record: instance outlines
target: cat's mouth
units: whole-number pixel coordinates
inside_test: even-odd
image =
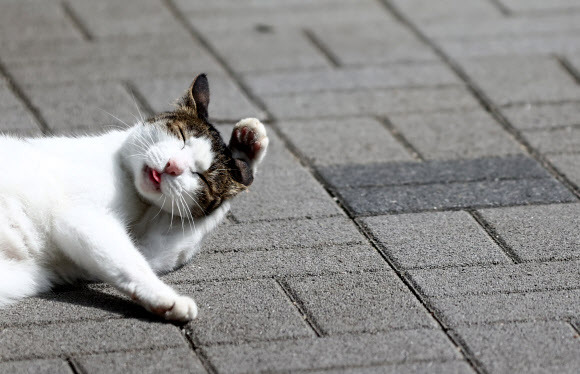
[[[157,170],[153,169],[146,165],[145,168],[144,172],[156,191],[160,191],[161,178],[161,174]]]

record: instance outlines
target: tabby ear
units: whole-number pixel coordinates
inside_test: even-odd
[[[206,119],[208,118],[208,109],[210,98],[209,84],[207,78],[205,74],[200,74],[195,78],[190,87],[185,95],[182,100],[184,106],[194,110],[199,118]]]
[[[248,187],[252,183],[254,178],[252,169],[249,164],[245,161],[240,159],[234,159],[235,167],[231,171],[232,176],[235,181],[244,185]]]

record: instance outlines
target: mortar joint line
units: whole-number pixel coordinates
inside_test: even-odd
[[[79,32],[84,40],[88,42],[92,42],[96,39],[92,34],[87,26],[82,22],[81,18],[67,1],[61,1],[61,6],[66,17],[70,20],[73,25]]]
[[[342,64],[339,59],[320,39],[312,30],[308,29],[303,29],[302,31],[305,36],[309,41],[326,59],[333,68],[339,68]]]
[[[125,80],[122,84],[125,89],[132,97],[135,103],[140,109],[144,111],[147,116],[153,116],[155,113],[155,111],[148,101],[146,100],[144,96],[131,81]]]
[[[202,365],[206,370],[208,374],[217,374],[218,372],[217,368],[216,368],[203,351],[203,350],[194,340],[192,333],[184,327],[180,327],[180,330],[190,348],[200,361]]]
[[[511,9],[503,4],[500,0],[488,0],[490,4],[496,8],[503,16],[507,17],[511,17],[514,15]]]
[[[425,161],[424,156],[419,151],[399,130],[392,122],[388,117],[377,116],[376,118],[389,132],[410,154],[413,158],[419,161]]]
[[[563,69],[569,74],[571,75],[571,76],[577,84],[580,84],[580,72],[565,56],[557,55],[555,56],[554,56]]]
[[[82,370],[74,359],[75,358],[70,357],[66,357],[65,360],[67,364],[71,370],[74,374],[84,374],[84,371]]]
[[[568,322],[571,327],[576,333],[578,336],[579,339],[580,337],[580,327],[577,323],[573,321],[570,321]]]
[[[45,135],[51,135],[52,131],[48,125],[47,121],[45,119],[38,108],[36,107],[28,97],[4,64],[0,59],[0,76],[4,78],[7,82],[8,86],[11,91],[23,105],[32,115],[40,128],[41,132]]]
[[[473,209],[467,209],[466,211],[477,223],[498,246],[502,251],[513,263],[517,264],[522,263],[522,259],[505,241],[490,224],[485,219],[477,210]]]
[[[304,320],[315,334],[318,338],[326,335],[321,327],[316,323],[314,318],[310,314],[303,304],[286,282],[284,280],[277,277],[272,278],[295,307]]]
[[[460,65],[450,57],[435,43],[395,7],[391,4],[390,0],[380,0],[387,10],[427,46],[463,81],[468,90],[485,110],[490,113],[497,123],[521,145],[529,155],[537,161],[552,175],[561,183],[578,199],[580,199],[580,189],[564,175],[557,170],[541,153],[532,146],[510,122],[503,114],[498,107],[469,76]]]

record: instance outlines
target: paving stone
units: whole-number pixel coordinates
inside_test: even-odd
[[[521,373],[525,372],[542,373],[575,373],[580,363],[580,344],[578,344],[577,334],[565,322],[554,322],[538,323],[529,323],[505,324],[488,326],[468,327],[457,330],[476,357],[487,368],[488,372],[497,373]]]
[[[37,65],[41,63],[66,64],[92,63],[91,68],[96,69],[108,60],[117,61],[127,61],[136,65],[141,60],[154,60],[158,63],[161,58],[179,61],[186,60],[191,63],[190,67],[204,66],[212,71],[222,71],[216,67],[217,63],[201,45],[189,35],[180,33],[172,36],[169,44],[167,35],[119,35],[114,38],[109,38],[92,42],[68,40],[64,41],[43,41],[31,40],[14,45],[8,44],[3,46],[3,60],[11,69],[29,65]],[[155,74],[167,74],[171,72],[159,70]],[[189,71],[191,75],[196,71]]]
[[[185,347],[154,351],[144,351],[100,354],[74,357],[74,361],[79,365],[83,373],[92,374],[102,373],[105,374],[113,373],[126,374],[144,374],[149,373],[153,374],[162,372],[170,374],[189,373],[205,373],[207,372],[193,351]]]
[[[0,15],[0,34],[2,36],[0,44],[10,41],[11,43],[29,40],[42,40],[45,42],[52,40],[80,40],[82,36],[74,27],[72,23],[67,19],[62,7],[59,2],[45,1],[40,7],[37,1],[29,1],[18,0],[14,1],[2,1],[2,11]]]
[[[107,318],[132,317],[142,317],[147,315],[143,308],[118,292],[109,288],[96,290],[88,287],[76,287],[71,290],[67,290],[60,292],[49,292],[36,297],[27,298],[19,302],[17,308],[6,308],[0,310],[0,326],[20,325],[25,326],[36,324],[73,321],[94,320]]]
[[[513,37],[485,39],[446,39],[438,42],[448,55],[455,59],[476,58],[480,58],[486,56],[499,56],[512,58],[514,55],[521,56],[528,56],[535,59],[539,55],[543,55],[547,58],[554,54],[562,55],[566,55],[580,52],[580,42],[577,38],[567,34]]]
[[[482,110],[472,112],[456,112],[421,114],[415,114],[389,117],[393,124],[403,135],[420,153],[426,159],[461,159],[522,153],[517,142],[507,134],[495,120],[487,113]]]
[[[441,318],[449,325],[479,324],[492,322],[567,319],[573,318],[577,315],[580,302],[580,289],[571,290],[530,292],[468,296],[434,298],[429,301],[430,305],[439,312]]]
[[[384,271],[376,273],[346,274],[286,279],[286,282],[292,290],[296,297],[323,332],[329,334],[349,332],[372,332],[396,329],[436,328],[438,325],[416,298],[398,278],[393,271]]]
[[[578,16],[572,12],[568,14],[560,14],[551,16],[545,15],[540,19],[536,17],[503,17],[454,18],[426,24],[422,26],[423,31],[432,38],[439,40],[498,40],[515,38],[520,40],[539,36],[556,34],[560,36],[572,35],[579,31]]]
[[[337,58],[343,65],[365,65],[401,62],[439,61],[437,57],[431,49],[419,40],[398,22],[394,20],[390,22],[369,22],[362,24],[340,24],[313,26],[312,30],[317,37]]]
[[[580,288],[580,275],[577,270],[580,265],[580,261],[559,262],[509,264],[447,268],[443,269],[422,269],[410,270],[406,273],[411,277],[421,294],[431,297],[454,296],[461,296],[469,294],[520,292],[564,289],[571,288]]]
[[[283,220],[279,221],[250,223],[222,226],[217,229],[204,244],[205,251],[214,252],[224,252],[260,249],[275,249],[321,247],[343,244],[351,244],[367,242],[365,238],[360,233],[351,220],[343,216],[313,219]]]
[[[532,12],[545,13],[548,11],[558,11],[567,12],[575,9],[580,8],[580,4],[576,1],[572,0],[555,0],[548,2],[540,0],[501,0],[504,5],[514,12]]]
[[[303,369],[317,369],[348,366],[375,365],[387,363],[399,363],[418,360],[455,359],[459,358],[459,354],[442,331],[428,330],[395,331],[373,335],[348,335],[288,341],[254,343],[239,345],[224,345],[204,348],[204,351],[220,373],[253,373],[259,371],[295,371]]]
[[[580,88],[569,74],[563,70],[554,58],[539,57],[535,58],[516,56],[512,57],[496,57],[492,58],[463,60],[462,63],[468,74],[486,93],[494,102],[500,105],[531,102],[554,102],[568,100],[580,100]]]
[[[250,192],[241,194],[232,205],[232,213],[239,222],[247,222],[259,220],[264,220],[309,217],[320,217],[336,215],[341,212],[327,193],[308,172],[297,165],[289,169],[270,170],[259,175],[250,188]]]
[[[429,362],[411,363],[407,364],[385,365],[369,367],[344,368],[340,368],[325,370],[319,370],[309,371],[309,373],[318,374],[471,374],[476,373],[466,361],[457,361],[435,362],[431,361]]]
[[[422,24],[428,24],[434,21],[452,21],[456,19],[467,19],[471,20],[484,19],[496,19],[502,16],[499,11],[490,1],[480,0],[465,1],[463,0],[449,0],[433,2],[426,0],[396,0],[392,3],[408,17],[418,21]]]
[[[328,63],[321,53],[311,44],[303,34],[297,31],[274,31],[270,33],[262,33],[257,30],[216,33],[210,32],[206,36],[217,50],[219,54],[232,64],[237,72],[248,72],[290,69],[321,68],[329,67]]]
[[[433,161],[405,163],[355,165],[338,165],[319,167],[318,170],[327,182],[336,188],[416,184],[486,181],[504,179],[549,178],[550,174],[531,158],[521,155],[514,156],[485,158],[469,160]]]
[[[368,245],[356,244],[342,245],[325,246],[321,248],[300,248],[264,251],[216,253],[203,253],[195,257],[191,263],[182,268],[163,277],[166,282],[200,282],[213,280],[246,279],[263,277],[298,276],[326,274],[330,273],[359,272],[365,270],[382,270],[388,267],[376,250]]]
[[[285,11],[290,11],[304,9],[314,10],[319,9],[326,9],[340,5],[341,6],[352,4],[351,0],[321,0],[314,2],[307,0],[287,0],[283,2],[273,2],[269,0],[254,0],[243,2],[233,2],[230,0],[217,0],[210,2],[202,0],[175,0],[176,5],[183,11],[194,12],[205,12],[209,14],[213,14],[227,12],[237,12],[251,10],[258,11],[266,9]]]
[[[524,137],[529,141],[531,145],[542,153],[550,153],[577,152],[580,148],[580,127],[568,127],[564,128],[553,129],[546,131],[529,131],[523,133]]]
[[[362,164],[371,162],[412,161],[413,157],[401,144],[397,142],[384,126],[374,119],[361,117],[362,118],[351,118],[327,120],[289,121],[280,122],[278,126],[286,136],[310,162],[318,165],[341,164]]]
[[[336,92],[303,93],[298,95],[276,96],[270,96],[264,97],[264,101],[275,117],[282,119],[298,119],[330,116],[334,117],[362,115],[367,116],[371,115],[386,116],[399,113],[418,112],[429,112],[453,109],[463,109],[476,108],[478,104],[472,96],[462,87],[443,87],[439,88],[410,88],[391,90]]]
[[[121,2],[113,0],[102,0],[97,2],[91,1],[72,1],[71,5],[86,28],[88,28],[89,32],[99,38],[120,35],[167,34],[167,39],[173,35],[186,32],[173,17],[168,8],[164,6],[162,2],[151,0],[126,0]]]
[[[277,2],[275,7],[261,4],[257,2],[247,2],[239,6],[231,2],[212,9],[204,9],[209,7],[205,4],[192,8],[190,3],[180,2],[180,8],[188,10],[186,15],[193,25],[209,35],[213,32],[234,32],[238,30],[258,30],[267,34],[273,30],[307,28],[316,25],[375,22],[382,21],[392,21],[390,15],[381,7],[380,3],[370,0],[360,0],[355,3],[346,1],[333,1],[330,5],[323,2],[298,3],[286,2]],[[234,16],[236,21],[232,22]],[[292,16],[288,17],[289,12]]]
[[[571,125],[580,125],[580,102],[572,103],[546,104],[518,106],[503,108],[502,111],[507,117],[513,126],[521,130],[547,129],[557,127]]]
[[[342,90],[393,88],[415,86],[434,86],[458,84],[459,80],[450,70],[441,63],[425,63],[421,64],[393,65],[381,67],[368,67],[348,68],[337,70],[301,71],[245,74],[244,79],[257,95],[267,95]]]
[[[104,130],[127,127],[122,121],[129,125],[133,125],[139,116],[136,102],[121,84],[111,83],[64,85],[56,85],[27,87],[26,92],[35,107],[39,109],[43,117],[54,131],[59,133],[68,132],[73,129],[82,129],[82,131],[100,132]]]
[[[577,201],[575,196],[561,184],[554,179],[545,179],[531,180],[509,180],[448,184],[437,184],[410,186],[373,187],[342,190],[338,192],[347,206],[355,215],[373,215],[391,213],[414,212],[432,210],[520,205]]]
[[[73,374],[73,372],[64,360],[56,359],[48,359],[46,360],[16,361],[0,363],[0,372],[14,374]]]
[[[110,320],[102,322],[81,322],[69,324],[53,324],[45,326],[39,326],[4,328],[0,332],[0,344],[3,348],[0,352],[0,360],[32,358],[72,354],[95,353],[118,350],[170,347],[182,346],[187,345],[176,326],[163,322],[146,322],[133,319],[134,320]]]
[[[211,96],[211,105],[209,108],[211,120],[228,120],[235,122],[242,118],[253,117],[261,119],[265,119],[265,113],[253,105],[250,101],[233,81],[225,76],[220,74],[209,74],[208,78],[210,82]],[[195,77],[191,74],[175,77],[160,77],[139,79],[134,82],[136,88],[147,101],[154,111],[159,112],[172,109],[176,100],[182,97]]]
[[[510,263],[509,259],[469,214],[465,212],[439,212],[435,213],[407,214],[390,216],[370,217],[361,220],[381,246],[388,256],[400,266],[406,268],[417,268],[431,266],[454,266],[466,264],[489,263]]]
[[[580,235],[577,229],[580,223],[580,204],[563,204],[561,205],[553,205],[505,208],[501,209],[490,209],[482,210],[481,213],[484,218],[515,253],[524,260],[536,261],[541,260],[573,259],[580,258],[580,248],[578,244],[580,240]]]
[[[21,105],[9,108],[1,108],[2,114],[0,117],[0,133],[7,133],[16,131],[20,133],[24,132],[29,133],[40,133],[40,128],[36,121],[30,112],[29,112]]]
[[[580,154],[572,154],[568,155],[551,155],[547,156],[550,161],[554,166],[570,180],[578,186],[580,186],[580,170],[577,165],[580,165]]]
[[[273,279],[248,281],[233,281],[192,285],[180,285],[175,288],[186,294],[193,295],[198,305],[200,312],[196,320],[188,324],[187,328],[192,334],[196,342],[203,345],[208,344],[303,337],[314,336],[314,332],[303,319],[298,310]]]

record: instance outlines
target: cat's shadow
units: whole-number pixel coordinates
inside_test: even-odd
[[[89,284],[82,283],[69,286],[61,286],[54,289],[50,292],[38,295],[37,298],[56,304],[62,303],[80,307],[77,311],[77,317],[81,319],[124,318],[133,318],[153,322],[158,322],[163,320],[148,312],[141,306],[121,295],[118,295],[108,289],[100,289]]]

